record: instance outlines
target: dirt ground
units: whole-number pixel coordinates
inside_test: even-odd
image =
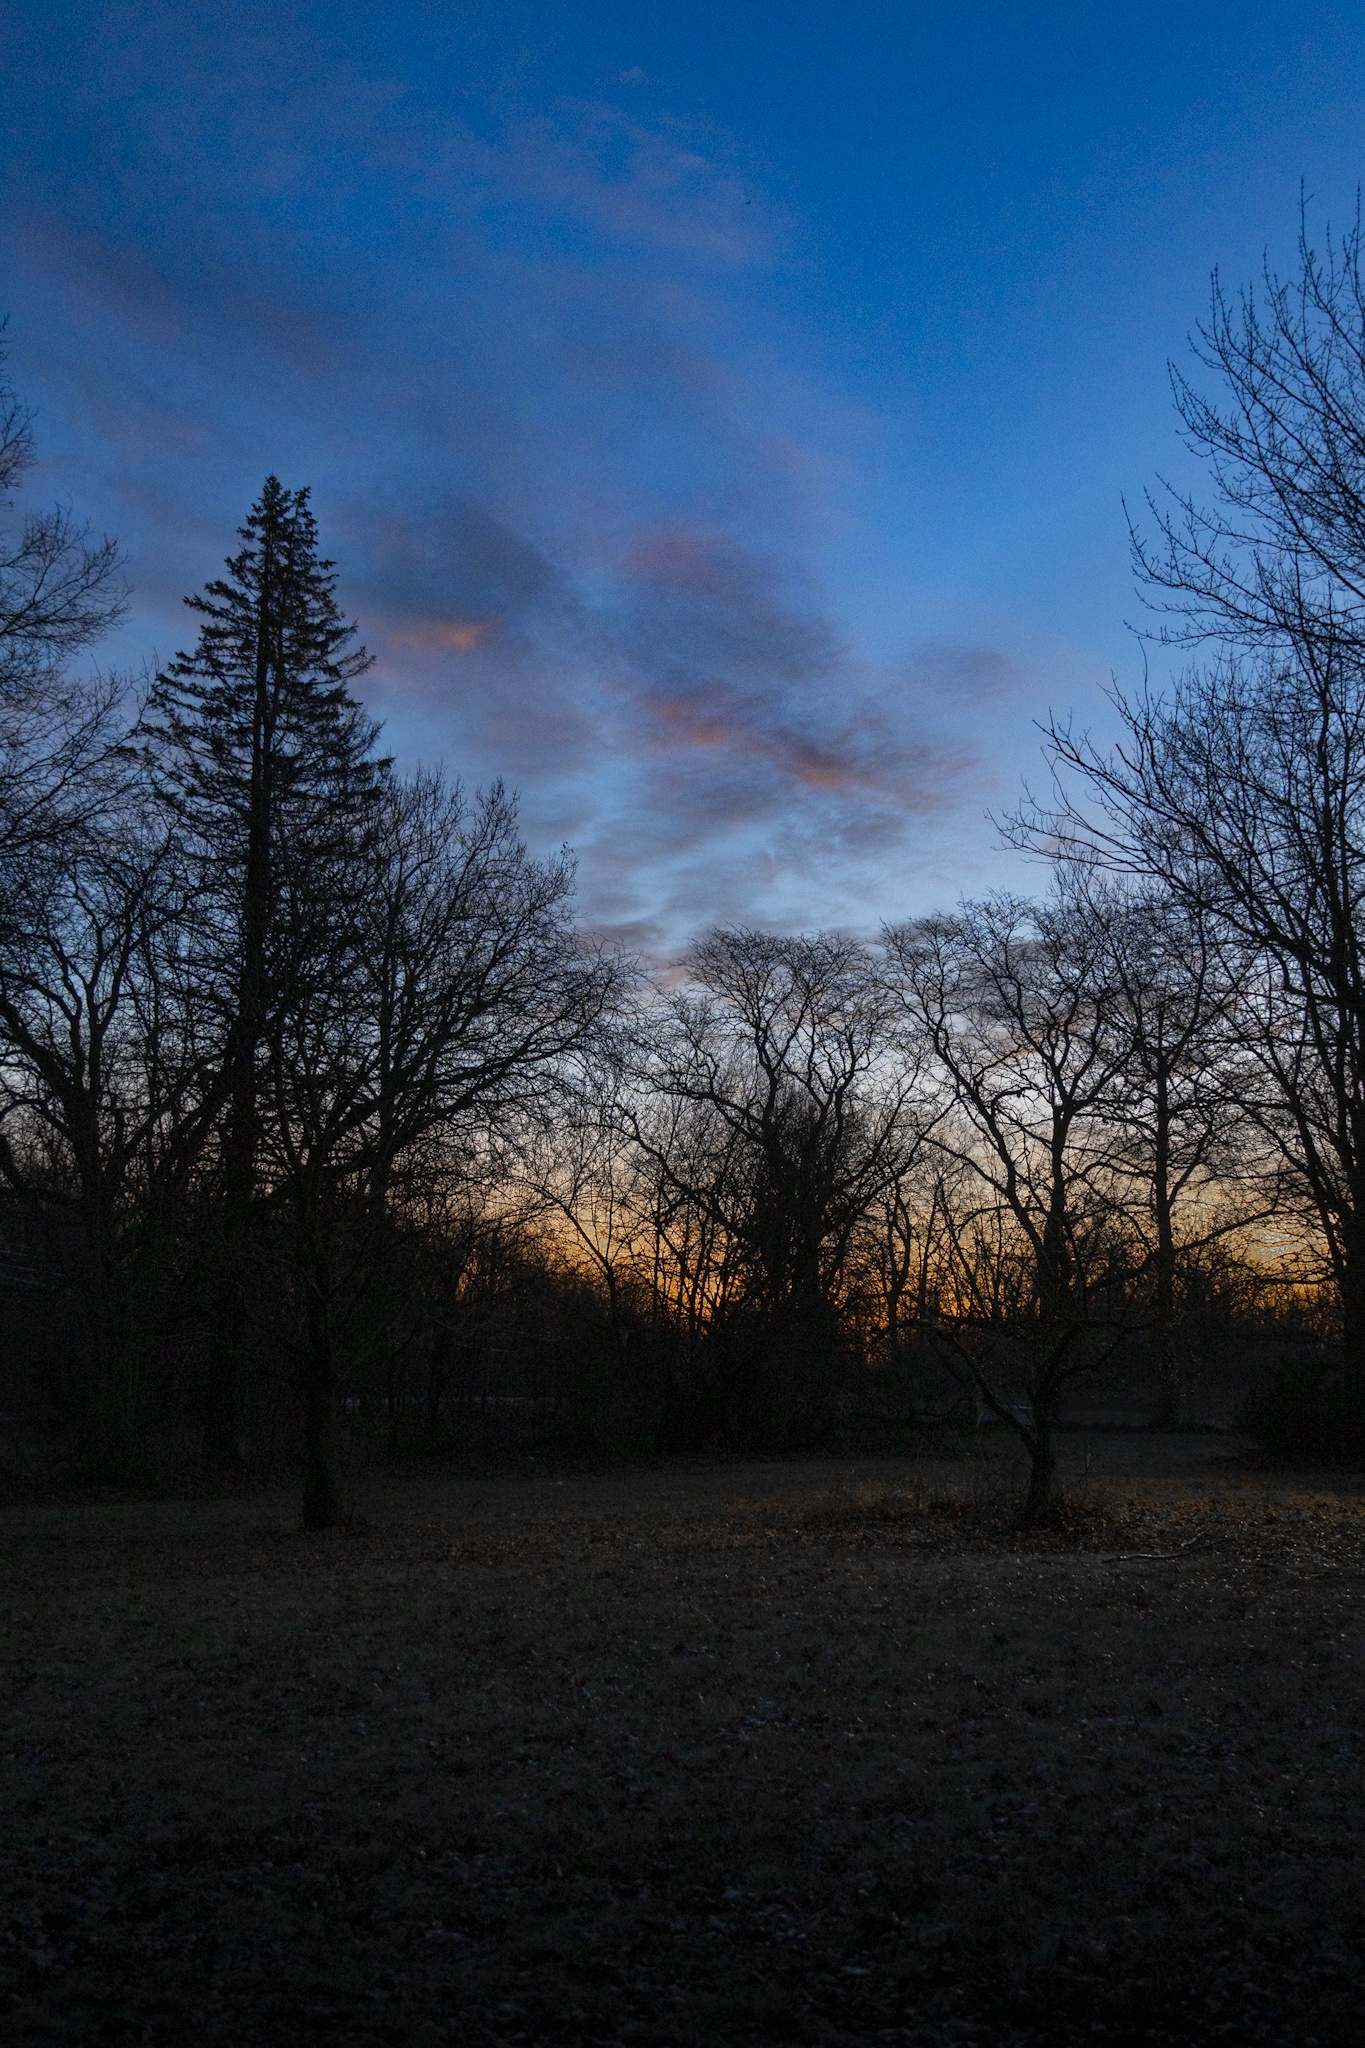
[[[528,1468],[498,1477],[407,1476],[367,1482],[347,1535],[302,1537],[292,1496],[5,1509],[0,2035],[15,2043],[621,2044],[856,2043],[1280,2043],[1319,2048],[1365,2040],[1365,1889],[1362,1885],[1364,1483],[1255,1476],[1218,1438],[1068,1437],[1068,1504],[1052,1529],[1019,1542],[1002,1512],[1004,1462],[815,1461],[585,1474]]]

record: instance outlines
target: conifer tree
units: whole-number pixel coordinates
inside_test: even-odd
[[[296,914],[300,848],[338,846],[360,826],[387,772],[374,751],[378,729],[349,691],[371,662],[336,603],[334,563],[320,557],[308,489],[289,491],[272,475],[240,531],[243,548],[226,562],[226,575],[185,601],[202,619],[195,651],[179,654],[157,678],[145,727],[153,768],[203,874],[200,916],[205,973],[219,1013],[221,1054],[204,1113],[205,1131],[216,1128],[221,1177],[222,1287],[206,1412],[205,1453],[210,1464],[238,1463],[237,1418],[246,1259],[257,1195],[262,1053],[273,1013],[272,958],[278,954],[282,922]]]

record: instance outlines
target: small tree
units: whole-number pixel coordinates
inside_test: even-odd
[[[1017,1432],[1031,1460],[1024,1520],[1033,1521],[1048,1505],[1054,1476],[1056,1405],[1064,1385],[1109,1355],[1124,1327],[1111,1258],[1120,1214],[1112,1186],[1112,1139],[1123,1050],[1102,936],[1061,892],[1043,905],[1002,896],[886,932],[887,985],[900,1005],[907,1047],[916,1062],[927,1048],[947,1095],[946,1112],[932,1129],[933,1144],[959,1165],[977,1198],[950,1219],[958,1299],[944,1304],[941,1330],[989,1409]],[[1027,1414],[1019,1415],[991,1361],[998,1350],[1023,1359]]]

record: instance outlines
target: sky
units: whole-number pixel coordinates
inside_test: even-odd
[[[1314,0],[1130,5],[771,0],[421,4],[0,2],[0,312],[8,313],[9,376],[38,414],[34,500],[60,499],[122,543],[133,600],[108,661],[153,668],[194,638],[182,599],[215,574],[266,474],[312,489],[324,545],[376,664],[362,686],[400,765],[441,762],[471,788],[504,779],[535,849],[575,848],[583,918],[659,959],[713,923],[863,931],[993,887],[1037,884],[990,822],[1047,775],[1036,724],[1052,711],[1107,731],[1106,684],[1140,678],[1145,660],[1126,526],[1157,479],[1196,476],[1176,431],[1167,376],[1206,307],[1213,268],[1232,286],[1293,262],[1302,195],[1312,236],[1352,219],[1365,160],[1365,14]]]

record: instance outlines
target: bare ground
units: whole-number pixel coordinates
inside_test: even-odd
[[[1000,1508],[1003,1467],[860,1460],[491,1478],[407,1477],[366,1486],[347,1536],[301,1537],[291,1497],[7,1509],[0,1731],[4,1799],[0,2033],[16,2043],[626,2044],[851,2043],[1359,2043],[1365,2036],[1361,1842],[1365,1482],[1269,1479],[1241,1470],[1214,1439],[1069,1438],[1072,1499],[1051,1530],[1016,1541]]]

